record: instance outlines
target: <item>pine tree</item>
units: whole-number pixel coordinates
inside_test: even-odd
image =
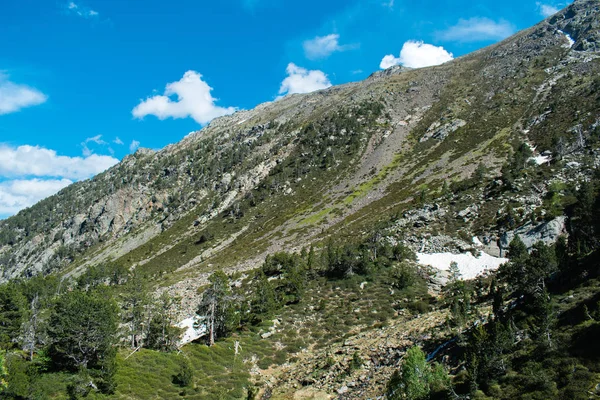
[[[50,354],[54,363],[60,367],[75,371],[79,369],[102,369],[111,363],[115,355],[114,350],[117,334],[118,310],[116,303],[112,300],[106,291],[83,292],[78,291],[64,293],[57,301],[49,320]]]
[[[387,388],[387,398],[391,400],[409,399],[410,400],[423,400],[428,398],[432,392],[441,392],[446,390],[450,386],[450,381],[447,373],[441,365],[437,364],[433,366],[427,363],[425,353],[418,346],[414,346],[406,352],[400,372],[395,372],[388,383]]]
[[[556,318],[552,299],[545,287],[542,292],[534,298],[533,310],[532,314],[534,318],[534,335],[549,349],[553,347],[552,331]]]
[[[197,314],[203,318],[207,327],[209,336],[209,345],[212,346],[217,338],[227,335],[239,322],[239,317],[236,313],[234,305],[235,298],[231,291],[229,278],[223,271],[217,271],[212,274],[209,279],[209,286],[203,294],[201,303],[198,309]]]
[[[165,291],[154,306],[153,311],[153,315],[149,325],[145,345],[149,348],[161,351],[171,351],[176,349],[183,329],[174,326],[174,317],[172,311],[176,299],[171,298]]]
[[[251,302],[251,311],[253,315],[252,319],[254,322],[258,322],[270,317],[274,311],[278,308],[279,303],[275,289],[264,273],[260,270],[256,272],[254,283],[254,293]]]
[[[124,286],[123,297],[123,313],[124,321],[127,325],[129,329],[130,345],[132,349],[141,346],[147,325],[149,312],[150,300],[145,282],[138,274],[134,274]]]
[[[15,283],[10,283],[0,286],[0,348],[5,349],[9,349],[15,346],[18,337],[21,331],[22,324],[26,315],[27,305],[27,300]]]

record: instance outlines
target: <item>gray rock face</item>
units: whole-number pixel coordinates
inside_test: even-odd
[[[423,142],[431,138],[442,140],[446,138],[450,134],[454,132],[460,128],[466,125],[466,121],[461,119],[457,119],[442,125],[443,124],[439,121],[434,122],[428,129],[426,133],[419,141]]]
[[[577,0],[563,12],[556,14],[548,21],[550,25],[558,26],[575,41],[573,49],[577,51],[596,51],[600,50],[600,23],[595,17],[596,13],[600,10],[600,3],[596,0]]]
[[[515,230],[504,233],[499,240],[499,245],[502,250],[506,250],[513,239],[517,234],[529,250],[534,244],[540,241],[546,244],[551,244],[556,242],[560,236],[566,234],[566,229],[565,225],[566,217],[562,216],[550,221],[539,224],[535,224],[529,223]]]
[[[419,227],[426,226],[432,222],[437,220],[441,218],[446,215],[446,210],[435,204],[432,205],[426,204],[421,209],[411,210],[405,213],[402,218],[396,224],[397,227],[400,228],[408,226]]]

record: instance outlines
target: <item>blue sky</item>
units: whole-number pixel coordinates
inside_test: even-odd
[[[528,0],[482,1],[453,0],[416,2],[397,0],[330,1],[236,0],[213,1],[165,0],[3,0],[0,4],[0,106],[0,218],[10,215],[72,182],[89,177],[109,167],[139,146],[157,149],[179,140],[188,133],[199,129],[214,117],[242,109],[247,109],[289,93],[306,92],[337,84],[363,79],[376,70],[396,64],[418,67],[444,62],[490,44],[532,25],[567,4],[561,2]]]

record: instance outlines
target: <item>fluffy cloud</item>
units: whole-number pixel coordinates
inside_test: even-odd
[[[122,145],[124,144],[122,140],[118,137],[116,137],[113,141],[113,143],[118,145]]]
[[[99,16],[98,12],[86,6],[73,2],[69,2],[66,6],[69,13],[79,16],[83,18],[94,18]]]
[[[17,84],[8,80],[8,77],[0,72],[0,115],[16,112],[24,108],[44,103],[47,99],[46,95],[35,89],[21,84]]]
[[[356,47],[356,45],[339,45],[339,34],[330,34],[325,36],[318,36],[313,39],[305,41],[303,44],[304,53],[307,58],[312,60],[325,58],[336,52],[349,50]]]
[[[119,162],[114,157],[92,154],[85,158],[77,157],[59,156],[55,151],[37,146],[25,146],[13,147],[0,144],[0,217],[8,216],[36,203],[40,200],[53,194],[77,180],[85,179],[102,172]],[[84,143],[103,141],[98,137],[88,138]]]
[[[472,42],[494,40],[501,40],[513,34],[516,30],[512,24],[504,20],[494,21],[487,18],[474,17],[469,19],[460,19],[458,23],[444,31],[438,33],[438,38],[445,41]]]
[[[540,3],[542,2],[537,2],[536,4],[538,8],[540,15],[541,15],[545,18],[546,18],[557,13],[557,12],[561,10],[557,7],[552,5],[546,4]]]
[[[384,56],[380,63],[380,68],[385,69],[397,65],[401,65],[412,68],[418,68],[442,64],[453,59],[453,54],[448,52],[442,47],[424,43],[421,41],[408,41],[404,43],[398,58],[393,55],[388,55]]]
[[[289,63],[286,69],[287,77],[282,81],[279,92],[281,96],[298,93],[307,93],[327,88],[332,86],[326,74],[319,70],[308,70],[298,66],[293,63]]]
[[[216,99],[211,96],[212,89],[207,83],[202,80],[202,75],[195,71],[190,71],[186,72],[182,78],[178,81],[167,84],[163,95],[159,95],[153,96],[141,101],[132,111],[133,116],[137,118],[142,118],[148,115],[153,115],[162,120],[168,118],[185,118],[190,117],[200,124],[203,125],[220,116],[231,114],[238,109],[231,107],[226,108],[215,105]],[[177,101],[171,100],[171,96],[177,96]]]
[[[380,68],[382,69],[386,69],[396,65],[400,65],[400,58],[397,58],[393,55],[392,54],[384,56],[380,63]]]
[[[40,200],[56,193],[65,187],[73,183],[70,179],[43,179],[33,178],[35,179],[16,180],[0,182],[0,216],[6,216],[14,214],[24,208],[31,206]]]
[[[41,177],[59,177],[74,180],[86,179],[105,170],[118,163],[117,159],[109,156],[93,154],[87,157],[75,157],[61,156],[57,155],[56,151],[36,146],[23,145],[16,148],[4,145],[0,145],[0,176],[11,178],[32,176]]]

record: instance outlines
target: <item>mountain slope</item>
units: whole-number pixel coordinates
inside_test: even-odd
[[[496,174],[512,153],[511,143],[526,141],[559,157],[581,154],[584,146],[596,139],[598,123],[598,3],[591,1],[578,1],[564,11],[500,43],[440,66],[414,70],[396,67],[374,74],[366,80],[304,95],[296,95],[213,121],[209,126],[160,151],[141,150],[96,178],[75,184],[0,224],[0,263],[4,279],[59,271],[75,276],[89,266],[111,261],[127,267],[140,267],[151,276],[173,271],[164,286],[190,277],[191,282],[213,268],[253,268],[267,254],[283,248],[293,250],[328,237],[360,236],[378,224],[409,209],[414,198],[439,191],[444,180],[459,181],[471,175],[480,162]],[[499,203],[484,212],[496,214]],[[478,229],[467,224],[466,232]]]
[[[73,185],[0,224],[0,264],[6,284],[0,284],[0,392],[12,398],[74,398],[307,399],[401,398],[409,390],[399,371],[407,364],[407,350],[418,344],[423,350],[420,371],[434,371],[446,381],[440,388],[428,383],[429,398],[590,398],[598,395],[600,350],[593,340],[600,331],[600,173],[600,90],[600,3],[580,0],[554,16],[502,42],[440,66],[413,70],[397,67],[372,74],[368,79],[305,95],[295,95],[220,119],[160,151],[141,150],[99,176]],[[195,317],[209,345],[193,342]],[[177,321],[187,329],[188,341],[178,341]],[[498,271],[471,281],[461,280],[499,267]],[[428,368],[427,361],[440,361],[444,367]]]

